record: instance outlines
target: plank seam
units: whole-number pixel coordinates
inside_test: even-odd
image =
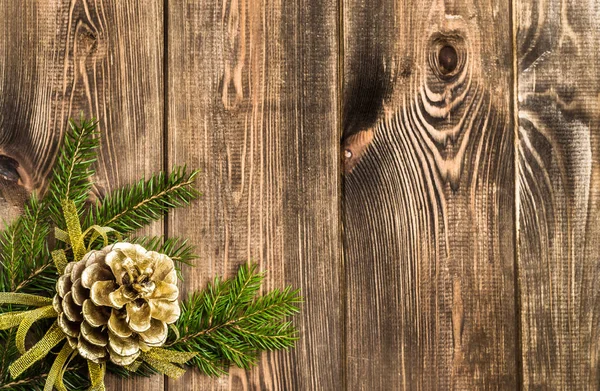
[[[169,59],[168,52],[168,0],[163,0],[163,141],[163,170],[168,173],[169,167],[169,151],[168,122],[169,118],[168,91],[168,65]],[[168,238],[169,232],[169,213],[165,212],[163,219],[163,233],[165,240]],[[169,391],[169,380],[166,375],[163,375],[163,387],[165,391]]]
[[[338,144],[337,156],[338,162],[338,192],[339,196],[338,201],[339,241],[340,267],[339,273],[340,295],[341,348],[341,356],[342,366],[340,375],[342,388],[344,390],[348,390],[347,377],[348,365],[347,342],[347,315],[348,311],[347,304],[347,300],[348,296],[347,291],[345,245],[345,220],[344,222],[345,198],[344,163],[341,157],[341,141]],[[338,135],[338,140],[343,140],[343,108],[344,86],[344,57],[345,53],[344,42],[344,0],[337,0],[338,24],[338,68],[337,83]]]
[[[515,327],[515,334],[516,338],[515,345],[515,360],[517,380],[517,390],[521,391],[524,387],[523,365],[522,331],[521,307],[519,265],[519,212],[520,208],[519,195],[518,165],[519,147],[519,129],[518,106],[518,82],[517,29],[516,0],[510,0],[509,4],[510,10],[510,26],[512,38],[512,67],[513,89],[511,99],[511,108],[513,116],[514,164],[513,170],[514,174],[514,224],[513,251],[514,263],[513,267],[514,289]]]

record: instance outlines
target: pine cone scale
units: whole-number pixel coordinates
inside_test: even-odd
[[[156,300],[149,302],[151,313],[151,317],[162,321],[168,324],[172,324],[178,319],[180,315],[180,310],[178,301]]]
[[[86,320],[81,323],[81,333],[84,338],[93,345],[105,347],[108,343],[108,336],[103,332],[101,327],[94,327],[90,325]]]
[[[88,299],[89,297],[89,290],[85,289],[82,285],[81,282],[81,278],[79,278],[73,283],[71,293],[72,291],[72,298],[75,303],[79,306],[82,306],[84,301]]]
[[[83,314],[85,318],[91,325],[95,327],[99,327],[107,325],[110,315],[110,311],[107,310],[106,307],[100,306],[96,306],[90,298],[84,302],[83,309]]]
[[[156,319],[151,319],[151,327],[146,331],[139,334],[142,339],[147,345],[152,346],[160,346],[164,344],[166,340],[168,333],[168,327],[166,323]]]
[[[111,301],[109,297],[110,293],[117,289],[117,284],[113,281],[95,281],[91,286],[90,297],[94,304],[98,306],[114,306]]]
[[[64,297],[62,302],[63,312],[66,316],[71,322],[82,322],[83,318],[81,311],[81,307],[77,305],[74,301],[72,297],[72,291],[69,291]]]
[[[133,331],[129,327],[126,318],[126,312],[113,309],[110,318],[108,322],[108,326],[109,330],[118,336],[122,338],[126,338],[132,335]]]

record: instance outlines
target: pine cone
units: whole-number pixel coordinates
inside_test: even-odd
[[[148,251],[139,245],[127,243],[118,243],[97,251],[90,251],[78,262],[72,262],[67,265],[64,273],[58,280],[56,285],[57,293],[54,298],[53,304],[58,314],[58,324],[67,336],[69,344],[84,358],[99,363],[109,359],[117,365],[128,365],[134,362],[142,351],[165,344],[169,325],[173,323],[179,318],[180,312],[176,274],[173,262],[168,256],[152,251]]]

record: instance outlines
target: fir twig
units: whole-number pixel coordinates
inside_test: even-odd
[[[19,218],[13,223],[0,233],[0,263],[2,267],[0,271],[0,291],[11,291],[14,289],[16,278],[16,274],[21,263],[21,257],[19,257],[20,252],[19,248],[20,244],[19,236],[21,229],[22,218]]]
[[[86,222],[88,226],[94,224],[111,227],[124,234],[131,232],[163,217],[164,213],[170,209],[184,206],[201,194],[193,186],[195,178],[199,171],[194,171],[188,175],[185,167],[177,167],[169,174],[161,173],[154,175],[147,181],[142,180],[133,185],[126,186],[113,192],[96,205]]]
[[[257,296],[265,274],[257,271],[256,265],[249,266],[243,265],[234,279],[223,281],[217,279],[202,292],[193,294],[182,305],[182,314],[176,325],[180,333],[180,338],[169,344],[173,349],[198,353],[191,363],[205,373],[212,376],[219,375],[231,363],[243,368],[248,368],[255,364],[259,352],[291,348],[299,336],[294,326],[285,319],[299,311],[298,306],[302,301],[298,291],[289,288],[282,291],[274,290],[263,296]]]
[[[82,115],[79,125],[72,120],[68,121],[71,129],[66,135],[57,160],[53,169],[49,192],[46,198],[49,213],[56,225],[62,226],[63,220],[61,202],[65,199],[73,200],[78,210],[81,214],[92,187],[90,178],[93,174],[92,166],[96,159],[96,151],[99,145],[96,129],[98,123],[94,120],[85,120]]]

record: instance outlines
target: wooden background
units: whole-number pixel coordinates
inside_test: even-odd
[[[95,191],[101,194],[148,174],[183,163],[203,169],[198,184],[205,195],[189,209],[173,212],[148,231],[190,237],[198,246],[198,266],[186,269],[185,291],[202,287],[216,274],[231,275],[240,264],[252,258],[269,271],[266,289],[291,284],[301,289],[307,301],[295,322],[303,336],[292,352],[263,355],[260,365],[249,372],[233,368],[229,375],[215,380],[191,371],[178,382],[158,377],[134,380],[107,379],[109,390],[195,390],[596,389],[600,387],[600,3],[594,0],[130,0],[0,0],[0,218],[11,220],[32,190],[43,190],[68,118],[81,112],[99,118],[103,139]]]

